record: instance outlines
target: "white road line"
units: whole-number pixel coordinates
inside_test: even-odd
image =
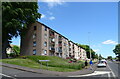
[[[81,77],[88,76],[92,76],[105,74],[111,73],[108,71],[95,71],[94,73],[90,74],[80,75],[68,76],[69,77]]]
[[[114,73],[110,67],[108,64],[108,66],[114,78],[115,77],[116,77]]]
[[[0,73],[0,75],[4,75],[3,76],[11,78],[15,79],[17,79],[10,76]]]
[[[110,77],[110,73],[108,73],[108,78],[110,79],[111,75]]]

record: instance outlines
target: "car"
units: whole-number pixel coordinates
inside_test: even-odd
[[[107,61],[105,60],[100,60],[97,66],[98,67],[106,67],[107,65]]]

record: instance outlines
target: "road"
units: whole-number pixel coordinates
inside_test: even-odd
[[[106,78],[107,76],[108,79],[112,79],[110,78],[115,79],[118,77],[118,70],[120,70],[120,68],[118,68],[118,64],[115,63],[110,61],[106,61],[108,62],[107,67],[104,67],[98,68],[93,72],[95,73],[83,75],[69,76],[70,77],[89,77],[87,78],[92,77],[97,77],[97,79],[99,79],[103,77]]]
[[[107,67],[99,68],[98,68],[93,72],[95,73],[82,75],[77,75],[71,76],[73,75],[69,76],[66,77],[97,77],[97,79],[99,78],[100,79],[102,77],[109,77],[107,78],[111,79],[111,77],[114,77],[112,79],[114,78],[115,79],[117,76],[118,78],[118,71],[119,69],[120,70],[119,68],[118,70],[118,66],[119,65],[110,61],[108,61],[108,63]],[[41,74],[29,72],[15,69],[6,67],[2,67],[2,73],[0,73],[0,76],[4,76],[3,77],[2,79],[7,79],[5,78],[10,79],[14,79],[18,77],[22,77],[20,78],[25,77],[34,77],[32,78],[40,77],[57,77],[59,76],[55,76],[47,74]]]
[[[6,67],[2,67],[2,73],[0,73],[0,77],[1,76],[5,77],[3,79],[7,78],[12,79],[16,79],[18,77],[24,77],[22,78],[27,77],[34,77],[32,78],[37,77],[35,78],[40,77],[56,77],[48,74],[41,74],[29,72],[15,69]]]

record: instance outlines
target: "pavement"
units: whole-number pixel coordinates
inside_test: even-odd
[[[94,72],[97,68],[97,64],[93,64],[93,70],[92,70],[89,68],[76,71],[72,72],[62,72],[52,71],[40,69],[34,69],[26,67],[16,65],[4,63],[0,62],[0,66],[1,64],[2,66],[16,69],[29,72],[41,74],[45,74],[48,75],[46,74],[57,76],[64,77],[72,75],[82,75],[94,73]]]

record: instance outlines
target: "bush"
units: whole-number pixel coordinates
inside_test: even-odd
[[[15,58],[16,57],[16,53],[10,53],[9,56]]]

